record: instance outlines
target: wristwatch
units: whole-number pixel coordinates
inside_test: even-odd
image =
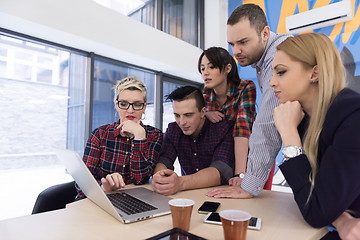
[[[238,177],[242,179],[245,177],[245,173],[239,173],[241,174],[236,174],[232,176],[234,177]]]
[[[296,157],[300,155],[304,152],[302,147],[294,146],[295,145],[291,145],[284,147],[282,151],[283,157],[284,155],[284,160],[288,160],[288,159]]]

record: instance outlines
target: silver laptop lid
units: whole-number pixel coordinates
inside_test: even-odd
[[[58,157],[64,164],[66,168],[79,186],[85,195],[92,201],[108,213],[118,220],[124,223],[128,223],[150,218],[163,215],[170,213],[168,202],[171,198],[156,193],[148,189],[142,187],[131,189],[124,189],[119,191],[128,193],[128,194],[156,207],[158,209],[145,212],[129,215],[119,209],[114,207],[89,170],[83,161],[77,153],[69,150],[54,149]]]

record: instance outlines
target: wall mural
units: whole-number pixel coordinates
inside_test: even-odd
[[[347,86],[360,93],[360,31],[359,27],[360,21],[360,0],[351,0],[351,4],[353,13],[353,20],[314,30],[312,31],[326,34],[335,43],[343,59],[346,70],[346,78]],[[271,0],[228,0],[228,11],[229,15],[238,6],[242,4],[251,3],[257,4],[263,9],[266,14],[269,25],[273,32],[282,33],[286,33],[285,22],[286,17],[292,15],[341,1],[341,0]],[[277,190],[290,191],[290,190],[280,170],[276,166],[273,184],[273,190]],[[239,67],[239,74],[242,79],[249,79],[257,83],[256,78],[256,74],[253,68],[249,67]],[[277,165],[282,160],[282,156],[279,154],[277,158]],[[258,103],[259,104],[260,89],[257,89]]]

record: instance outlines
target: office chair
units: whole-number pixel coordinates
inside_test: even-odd
[[[75,181],[65,183],[52,186],[47,188],[41,192],[38,196],[33,209],[32,214],[42,213],[43,212],[55,210],[65,208],[66,204],[73,202],[77,194],[77,191],[75,187]]]

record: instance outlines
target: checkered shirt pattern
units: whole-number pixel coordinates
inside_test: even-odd
[[[238,86],[228,84],[227,100],[221,107],[216,100],[216,95],[213,90],[204,92],[204,97],[206,104],[206,111],[217,111],[222,112],[227,120],[235,121],[233,132],[233,137],[244,137],[249,138],[251,133],[252,126],[255,119],[256,113],[255,105],[256,103],[256,87],[253,81],[247,80],[242,80]]]
[[[94,130],[88,140],[86,146],[84,153],[83,160],[97,181],[100,183],[102,177],[106,177],[106,175],[116,172],[121,174],[126,184],[134,183],[135,184],[143,184],[148,182],[148,180],[152,174],[158,159],[163,139],[162,131],[149,125],[142,125],[146,132],[146,139],[136,140],[125,137],[120,134],[119,122],[111,124],[102,126]]]
[[[159,161],[165,164],[168,168],[172,168],[167,163],[173,165],[177,157],[181,167],[182,175],[186,175],[193,174],[205,168],[214,167],[219,170],[221,177],[222,184],[226,184],[229,177],[228,175],[233,173],[234,161],[234,144],[231,132],[233,127],[233,123],[229,121],[224,121],[217,123],[212,123],[206,119],[203,127],[198,137],[194,139],[192,136],[184,135],[182,131],[176,122],[170,123],[164,135],[164,140],[160,155]]]

